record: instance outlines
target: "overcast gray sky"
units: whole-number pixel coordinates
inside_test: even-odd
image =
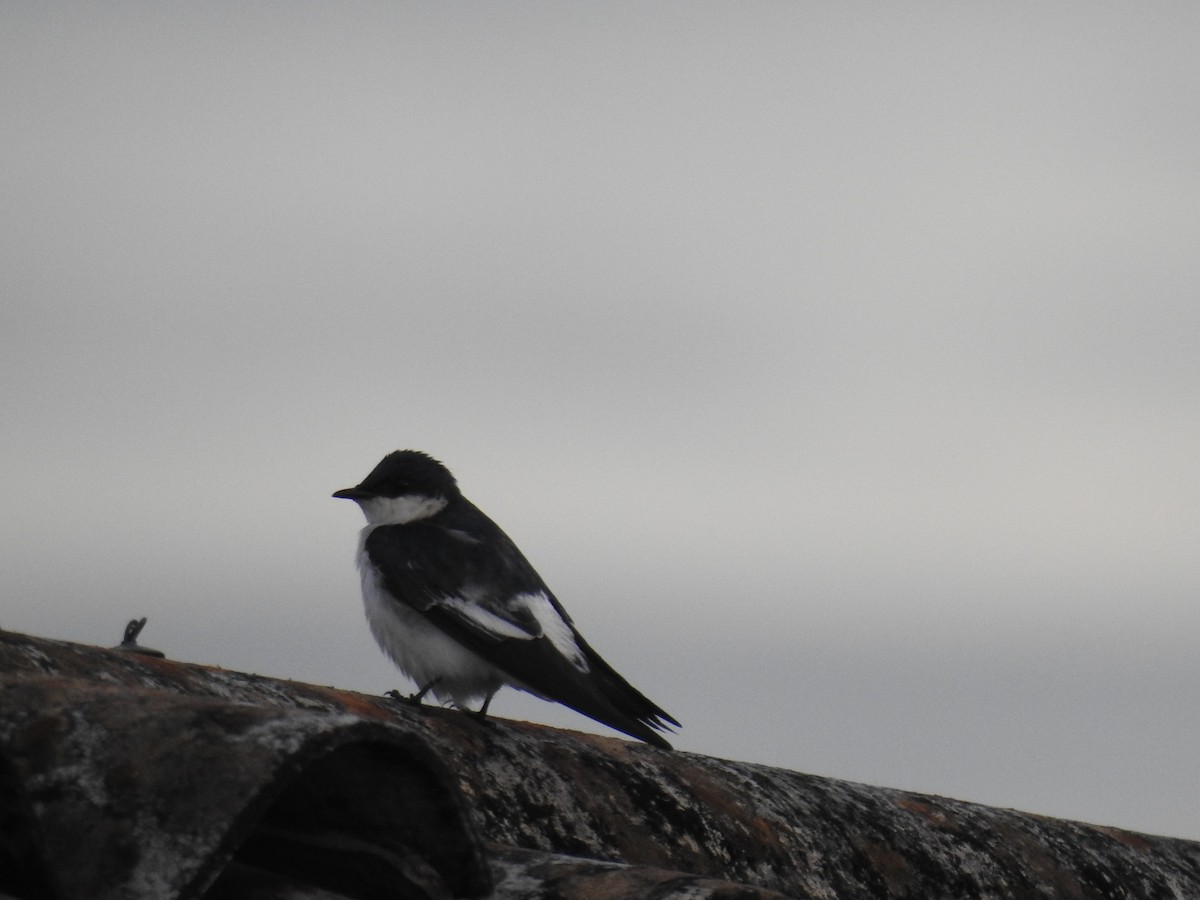
[[[1200,6],[1193,4],[548,3],[480,4],[157,3],[5,4],[0,13],[0,290],[0,396],[4,458],[0,627],[57,638],[112,645],[129,617],[150,617],[144,641],[176,658],[374,692],[407,685],[374,647],[363,619],[353,558],[359,510],[328,495],[361,479],[386,451],[409,446],[436,454],[533,560],[591,642],[629,679],[683,722],[682,749],[1143,830],[1200,839],[1200,469]],[[492,707],[500,715],[591,729],[574,713],[508,691]]]

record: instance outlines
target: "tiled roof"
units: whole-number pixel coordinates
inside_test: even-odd
[[[419,711],[382,698],[0,631],[0,900],[184,898],[608,898],[969,898],[1200,898],[1200,845],[655,748],[631,742],[431,709]]]

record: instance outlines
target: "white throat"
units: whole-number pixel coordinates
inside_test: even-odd
[[[406,495],[394,498],[376,497],[360,500],[359,505],[363,512],[369,525],[401,525],[431,517],[446,507],[448,503],[447,498],[419,495]]]

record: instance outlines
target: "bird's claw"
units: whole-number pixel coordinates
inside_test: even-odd
[[[402,695],[399,691],[394,689],[386,692],[384,696],[388,697],[394,701],[417,707],[422,707],[424,698],[438,683],[442,679],[436,678],[423,686],[415,693],[411,695]]]

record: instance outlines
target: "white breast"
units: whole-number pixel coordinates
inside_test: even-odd
[[[362,530],[358,560],[365,611],[370,629],[378,644],[391,659],[420,689],[437,679],[431,693],[440,699],[464,708],[481,700],[511,681],[497,668],[448,636],[415,610],[389,595],[362,545],[373,526]]]

